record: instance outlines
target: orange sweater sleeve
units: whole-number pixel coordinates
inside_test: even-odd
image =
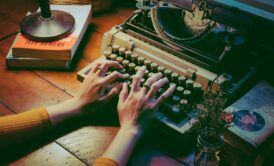
[[[101,158],[96,159],[94,163],[93,162],[93,166],[119,166],[119,164],[115,161],[111,159],[107,158],[105,158],[101,157]]]
[[[35,109],[21,113],[13,115],[6,116],[0,117],[0,150],[15,144],[20,143],[29,139],[39,134],[48,130],[51,126],[49,115],[46,109],[44,108],[38,108],[40,109]]]
[[[45,108],[38,108],[40,109],[35,109],[21,113],[13,115],[6,116],[0,117],[0,150],[4,150],[3,149],[15,144],[21,143],[29,139],[46,131],[50,128],[51,128],[51,124],[48,112]],[[119,164],[113,160],[107,158],[103,158],[101,157],[96,160],[93,165],[96,166],[119,166]]]

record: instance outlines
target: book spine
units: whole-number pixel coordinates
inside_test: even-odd
[[[48,61],[30,60],[25,60],[19,59],[21,60],[10,59],[6,59],[6,64],[8,69],[53,69],[68,70],[70,66],[70,62],[68,61],[60,61],[54,60]]]

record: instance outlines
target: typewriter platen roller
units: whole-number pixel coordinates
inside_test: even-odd
[[[228,92],[230,98],[237,96],[239,91],[247,82],[251,80],[260,64],[260,57],[256,49],[250,49],[250,44],[254,44],[249,35],[251,33],[248,28],[252,27],[253,17],[246,17],[245,12],[239,12],[238,17],[247,18],[244,22],[231,21],[227,21],[231,16],[227,14],[224,16],[216,16],[220,9],[227,10],[227,6],[221,5],[212,1],[200,1],[194,2],[189,0],[183,1],[170,0],[162,1],[157,1],[139,0],[136,5],[139,9],[134,12],[133,15],[122,24],[114,27],[109,31],[104,34],[101,49],[101,57],[117,61],[125,67],[124,72],[134,75],[138,67],[144,65],[148,68],[143,83],[152,73],[162,72],[165,76],[169,78],[170,84],[177,84],[177,89],[173,96],[164,103],[157,114],[156,118],[161,123],[182,134],[186,133],[192,127],[192,122],[196,121],[196,112],[190,109],[201,97],[204,91],[210,90],[216,93],[223,91]],[[78,80],[83,81],[87,75],[90,69],[90,64],[78,73]],[[267,25],[273,26],[271,20],[267,20]],[[214,7],[218,7],[218,11],[214,10]],[[131,80],[126,80],[129,84]],[[163,89],[159,89],[160,94]]]

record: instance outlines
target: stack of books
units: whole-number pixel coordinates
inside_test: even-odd
[[[70,69],[71,63],[75,57],[75,53],[78,46],[90,22],[91,18],[91,5],[51,5],[51,10],[60,10],[65,11],[69,13],[74,17],[75,21],[75,25],[73,33],[67,37],[57,41],[49,42],[38,42],[29,40],[19,33],[16,37],[13,44],[6,57],[6,64],[8,68],[24,68],[47,69]]]
[[[264,165],[270,162],[273,164],[274,150],[274,110],[274,88],[269,84],[265,81],[261,81],[248,92],[241,98],[225,110],[226,111],[231,112],[232,111],[234,115],[233,126],[229,128],[224,135],[225,139],[225,143],[223,151],[225,161],[229,163],[229,165]]]

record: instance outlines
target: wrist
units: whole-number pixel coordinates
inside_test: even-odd
[[[72,98],[64,102],[54,105],[50,106],[46,108],[49,114],[50,119],[53,126],[56,126],[64,122],[69,120],[80,116],[81,114],[80,110],[81,110],[79,103]]]
[[[126,133],[133,136],[138,138],[142,136],[143,135],[143,131],[141,130],[139,126],[121,126],[120,130],[118,131],[121,133]]]
[[[75,115],[73,116],[81,116],[82,112],[81,112],[83,105],[80,101],[79,103],[79,100],[74,97],[66,101],[65,102],[64,104],[68,109],[69,110]]]

